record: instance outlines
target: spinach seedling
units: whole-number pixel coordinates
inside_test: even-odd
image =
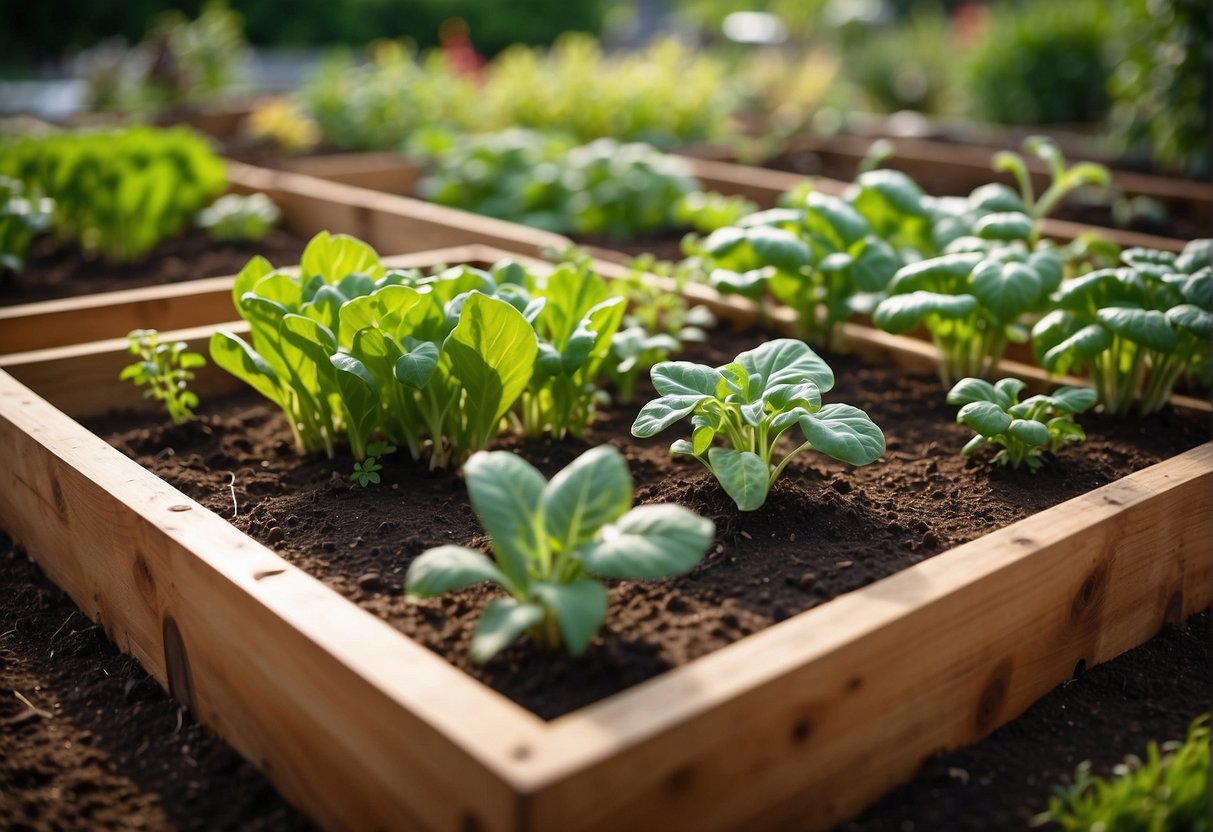
[[[871,463],[884,454],[884,435],[864,411],[847,404],[822,405],[821,394],[833,388],[834,374],[827,364],[803,342],[779,338],[739,355],[732,363],[715,368],[683,361],[663,362],[653,367],[650,376],[660,397],[644,405],[631,430],[636,437],[650,437],[689,415],[692,420],[692,439],[678,439],[671,447],[671,454],[694,457],[709,469],[742,512],[762,507],[771,486],[794,456],[812,448],[856,466]],[[794,425],[798,425],[807,440],[775,462],[776,448],[780,437]],[[717,438],[728,447],[712,447]]]
[[[714,537],[714,524],[683,507],[669,504],[632,507],[632,479],[622,455],[612,446],[598,446],[584,453],[548,482],[530,464],[511,452],[479,452],[471,457],[464,468],[472,509],[492,541],[493,561],[478,551],[450,544],[427,550],[410,565],[405,581],[410,596],[425,598],[488,581],[505,589],[509,596],[490,601],[479,621],[470,647],[473,661],[485,662],[526,631],[541,649],[563,645],[574,657],[584,652],[606,616],[608,597],[601,579],[657,580],[685,573],[698,564]]]
[[[967,457],[985,444],[1001,446],[993,461],[1019,469],[1025,462],[1033,471],[1043,465],[1043,452],[1056,453],[1064,444],[1085,441],[1085,432],[1073,419],[1074,415],[1088,410],[1096,401],[1096,392],[1088,388],[1063,387],[1048,395],[1035,395],[1021,402],[1018,397],[1027,384],[1016,378],[1005,378],[993,384],[983,379],[965,378],[956,384],[947,395],[948,404],[962,405],[956,421],[971,428],[977,433],[962,449]]]
[[[1023,146],[1025,152],[1035,156],[1047,164],[1050,172],[1050,183],[1047,189],[1036,199],[1030,175],[1023,156],[1012,151],[1001,151],[994,156],[993,165],[995,170],[1008,172],[1015,178],[1023,205],[1023,212],[1033,225],[1029,240],[1033,246],[1039,241],[1039,225],[1067,195],[1081,187],[1107,187],[1110,183],[1110,173],[1104,166],[1084,161],[1068,167],[1065,157],[1053,141],[1044,136],[1032,136],[1025,140]]]
[[[366,451],[367,455],[364,459],[355,463],[354,470],[348,477],[349,481],[355,483],[364,488],[371,484],[378,484],[382,481],[379,472],[384,468],[379,460],[383,457],[396,451],[397,447],[389,443],[381,441],[376,441],[368,444]]]
[[[162,401],[174,424],[182,424],[194,416],[192,410],[199,404],[198,396],[187,388],[195,376],[192,370],[206,365],[203,355],[189,351],[187,342],[160,343],[158,331],[151,329],[137,329],[128,334],[128,351],[140,359],[121,370],[120,380],[130,380],[137,386],[149,386],[143,393],[143,398],[153,398]]]

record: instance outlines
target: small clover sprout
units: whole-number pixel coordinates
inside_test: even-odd
[[[847,404],[822,405],[821,395],[833,387],[835,374],[805,343],[791,339],[776,339],[739,355],[734,362],[717,368],[681,361],[658,363],[650,375],[660,397],[643,406],[631,429],[636,437],[650,437],[689,415],[692,420],[692,438],[674,441],[670,453],[694,457],[708,468],[742,512],[759,509],[765,502],[769,489],[793,457],[810,448],[857,466],[873,462],[884,453],[884,435],[864,411]],[[798,425],[807,440],[775,462],[778,439],[794,425]],[[711,447],[718,438],[728,447]]]
[[[206,362],[202,355],[189,351],[187,342],[159,343],[159,332],[153,329],[137,329],[128,334],[130,354],[139,356],[139,360],[127,366],[121,371],[120,380],[131,380],[137,386],[149,386],[142,396],[162,401],[174,424],[181,424],[193,417],[193,409],[200,403],[197,395],[186,388],[194,378],[193,369],[205,366]]]
[[[1006,378],[994,383],[975,378],[964,378],[953,387],[946,398],[949,404],[962,405],[956,420],[978,432],[963,448],[963,453],[968,456],[985,444],[1002,446],[993,461],[1019,469],[1025,462],[1032,471],[1042,466],[1044,451],[1055,453],[1065,444],[1084,441],[1086,436],[1082,428],[1073,421],[1073,416],[1089,409],[1096,401],[1096,392],[1088,388],[1062,387],[1050,395],[1037,395],[1020,402],[1019,395],[1027,386],[1022,380]]]
[[[384,468],[378,459],[396,451],[397,447],[387,442],[381,441],[373,441],[367,447],[367,455],[364,460],[355,462],[354,470],[348,477],[349,481],[355,483],[364,488],[371,484],[378,484],[382,481],[379,472]]]
[[[472,661],[484,663],[525,631],[540,648],[563,646],[574,656],[584,653],[606,617],[608,598],[600,579],[658,580],[686,573],[699,562],[714,538],[714,524],[681,506],[667,504],[632,507],[632,480],[623,457],[614,447],[603,445],[587,451],[547,482],[527,461],[509,451],[477,452],[464,467],[471,507],[492,542],[493,559],[467,548],[450,544],[427,550],[410,565],[405,581],[409,595],[423,599],[488,581],[505,589],[509,596],[490,601],[479,621],[471,645]]]

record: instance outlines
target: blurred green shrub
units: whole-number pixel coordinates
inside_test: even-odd
[[[201,207],[226,188],[225,166],[202,137],[186,128],[159,129],[139,126],[116,130],[67,132],[0,143],[0,173],[21,181],[27,191],[40,193],[54,200],[52,228],[61,239],[78,242],[87,255],[99,255],[108,262],[128,262],[138,259],[162,240],[179,231]]]
[[[1027,0],[1021,3],[1006,3],[993,7],[985,38],[972,55],[966,81],[971,116],[1002,124],[1087,123],[1097,121],[1105,114],[1109,102],[1105,84],[1112,69],[1106,44],[1112,33],[1108,3],[1104,0]]]
[[[1175,169],[1195,177],[1207,177],[1210,172],[1210,138],[1213,128],[1210,111],[1210,84],[1213,78],[1213,25],[1208,0],[1121,0],[1116,11],[1118,62],[1108,85],[1113,102],[1109,117],[1113,141],[1121,152],[1144,154],[1157,165]]]
[[[845,26],[842,73],[844,78],[862,91],[867,109],[879,112],[891,112],[907,109],[928,113],[938,113],[947,110],[955,96],[956,79],[961,74],[962,54],[954,42],[951,21],[940,7],[928,5],[910,14],[903,20],[891,26],[864,25],[857,21]]]

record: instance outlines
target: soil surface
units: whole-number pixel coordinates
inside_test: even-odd
[[[1085,201],[1077,194],[1072,194],[1050,214],[1055,218],[1107,228],[1118,228],[1183,240],[1209,237],[1210,229],[1206,221],[1184,208],[1185,202],[1157,206],[1161,211],[1142,210],[1131,211],[1126,223],[1114,217],[1112,205],[1099,202]],[[764,167],[811,176],[821,176],[845,182],[852,182],[858,173],[858,162],[850,157],[805,149],[785,151],[763,162]],[[925,179],[917,183],[928,193],[934,195],[963,195],[967,193],[947,184]],[[973,182],[968,191],[989,181],[1002,181],[1003,176],[991,170],[989,178]],[[887,163],[888,168],[900,169],[896,156]]]
[[[636,482],[636,503],[678,502],[716,521],[717,539],[702,563],[686,577],[657,583],[619,581],[610,587],[611,609],[602,632],[583,659],[538,652],[524,638],[483,666],[471,665],[467,648],[480,611],[495,591],[480,587],[415,604],[403,598],[403,578],[411,560],[430,546],[456,542],[487,550],[487,542],[471,514],[461,477],[397,454],[385,461],[382,484],[365,489],[350,484],[351,459],[298,458],[281,413],[250,393],[203,403],[198,421],[179,427],[121,416],[91,426],[117,447],[224,517],[234,511],[229,484],[234,473],[239,528],[467,671],[546,719],[559,716],[941,552],[1207,440],[1207,424],[1166,411],[1149,419],[1118,422],[1087,414],[1080,420],[1091,437],[1084,446],[1064,449],[1056,462],[1036,474],[992,467],[988,449],[967,460],[957,452],[969,437],[933,377],[907,377],[894,368],[866,366],[851,356],[829,356],[839,383],[825,399],[864,408],[886,432],[887,452],[879,462],[857,469],[812,453],[796,458],[759,511],[741,514],[699,463],[670,459],[667,445],[685,432],[680,425],[649,441],[635,440],[628,431],[639,404],[609,406],[584,440],[501,441],[551,476],[590,446],[610,442],[624,451]],[[692,345],[686,357],[716,365],[763,340],[760,333],[718,333],[712,346]],[[652,389],[640,386],[641,402]]]
[[[109,265],[98,259],[86,259],[78,246],[61,244],[52,237],[44,236],[36,240],[29,251],[25,270],[14,279],[0,280],[0,307],[38,301],[236,274],[256,255],[263,255],[276,266],[298,264],[307,241],[281,230],[273,230],[260,244],[215,243],[201,230],[191,228],[181,235],[167,239],[141,260],[132,264]]]

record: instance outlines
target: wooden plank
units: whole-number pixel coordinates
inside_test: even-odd
[[[93,436],[5,373],[0,374],[0,524],[117,644],[139,660],[178,699],[266,772],[288,798],[329,828],[425,828],[505,830],[516,829],[515,797],[500,773],[517,744],[528,742],[542,721],[484,687],[267,550]]]
[[[536,790],[529,807],[534,829],[559,829],[573,817],[583,829],[655,828],[666,829],[823,829],[859,811],[886,790],[909,778],[927,755],[975,741],[1014,717],[1074,672],[1076,664],[1103,662],[1151,637],[1162,625],[1206,608],[1210,602],[1213,446],[1209,444],[939,556],[555,722],[543,745],[526,762]]]
[[[399,154],[386,152],[380,153],[369,152],[365,153],[343,153],[306,157],[290,160],[283,164],[284,169],[344,184],[377,190],[404,196],[413,196],[415,188],[423,174],[423,169]]]

